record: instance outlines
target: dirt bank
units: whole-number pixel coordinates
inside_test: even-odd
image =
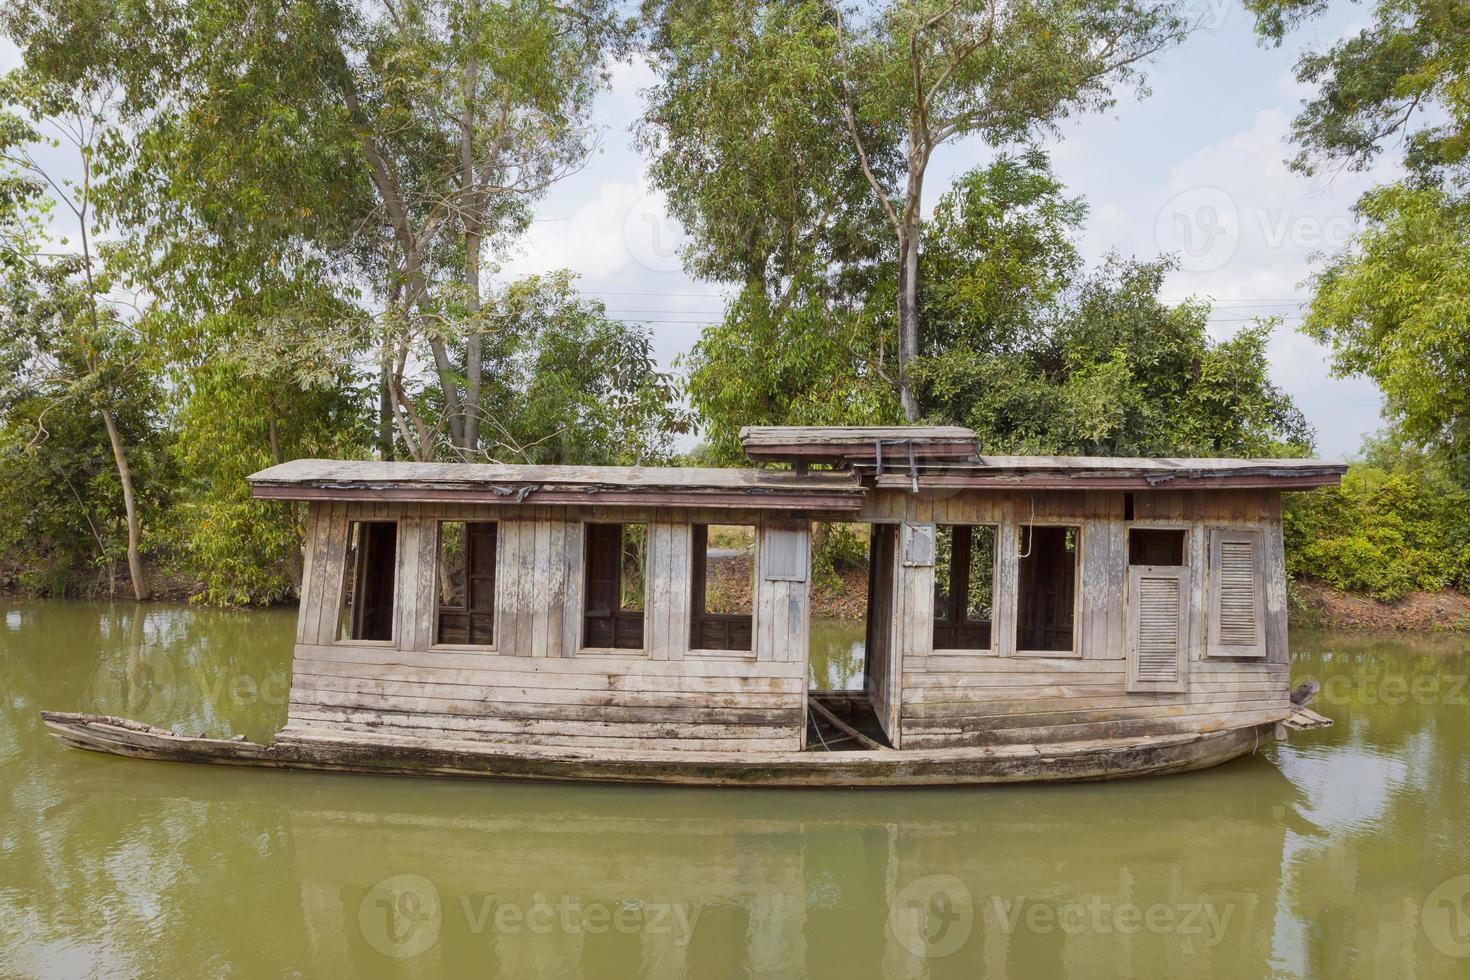
[[[1293,584],[1290,609],[1292,625],[1340,629],[1415,632],[1470,631],[1470,595],[1448,590],[1433,593],[1413,592],[1396,602],[1384,603],[1368,597],[1343,593],[1317,582],[1300,580]]]
[[[50,575],[43,565],[29,568],[17,566],[0,567],[0,595],[14,595],[47,598],[129,601],[133,598],[126,562],[78,569],[69,574]],[[149,600],[169,602],[184,601],[201,592],[203,587],[198,581],[178,575],[164,565],[145,559],[145,572],[150,592]]]

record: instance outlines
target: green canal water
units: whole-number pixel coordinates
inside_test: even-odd
[[[1098,785],[907,791],[725,791],[521,784],[219,769],[117,759],[66,749],[44,736],[41,707],[126,713],[183,730],[266,739],[284,720],[293,613],[0,600],[0,976],[137,977],[628,977],[1470,977],[1470,652],[1464,639],[1293,633],[1297,674],[1325,682],[1316,706],[1338,723],[1211,772]],[[859,674],[861,628],[829,623],[815,630],[814,683],[842,687]]]

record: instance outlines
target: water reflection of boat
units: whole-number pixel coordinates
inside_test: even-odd
[[[1219,780],[1143,780],[1118,789],[1010,791],[667,793],[521,785],[486,793],[465,783],[304,777],[282,792],[280,780],[223,773],[181,775],[164,767],[87,766],[76,774],[75,808],[107,806],[141,828],[168,825],[170,813],[207,817],[217,833],[158,842],[159,850],[206,848],[224,862],[259,860],[256,849],[269,840],[271,881],[277,916],[299,925],[293,962],[308,973],[375,973],[392,964],[406,976],[467,972],[490,976],[603,975],[702,976],[746,972],[770,977],[842,972],[858,975],[1056,975],[1062,971],[1149,975],[1237,976],[1269,973],[1285,838],[1300,829],[1298,791],[1275,767],[1263,761],[1234,767]],[[1134,912],[1169,918],[1168,928],[1114,928]]]
[[[50,729],[73,747],[143,758],[267,767],[440,775],[774,786],[880,786],[1106,779],[1198,769],[1251,753],[1275,736],[1290,713],[1280,492],[1337,482],[1344,467],[1313,460],[1113,459],[981,456],[968,429],[914,427],[886,429],[769,428],[743,434],[756,469],[477,466],[297,460],[251,477],[257,497],[308,501],[312,512],[287,724],[271,744],[192,737],[121,718],[46,712]],[[812,522],[860,523],[869,526],[869,591],[861,693],[808,688]],[[744,568],[750,589],[728,589],[721,566]]]

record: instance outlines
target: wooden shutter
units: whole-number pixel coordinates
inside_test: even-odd
[[[1129,569],[1127,675],[1127,690],[1131,692],[1181,692],[1187,689],[1185,652],[1188,644],[1188,569],[1160,566],[1133,566]]]
[[[1265,658],[1264,592],[1264,540],[1261,531],[1214,528],[1210,532],[1210,614],[1207,650],[1208,656]]]
[[[935,524],[915,524],[903,523],[902,528],[902,563],[904,567],[926,567],[933,566],[935,561]]]
[[[768,581],[806,582],[809,572],[810,538],[809,523],[792,524],[767,524],[761,528],[760,558],[763,570],[762,577]]]

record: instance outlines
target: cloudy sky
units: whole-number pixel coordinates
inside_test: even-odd
[[[1259,45],[1238,0],[1195,0],[1200,29],[1184,45],[1158,58],[1148,69],[1152,94],[1141,101],[1124,92],[1115,111],[1074,121],[1050,147],[1055,167],[1073,194],[1083,195],[1092,209],[1080,243],[1091,263],[1111,251],[1143,257],[1177,253],[1183,266],[1167,283],[1168,300],[1200,295],[1215,302],[1212,331],[1224,338],[1259,316],[1283,318],[1270,344],[1271,375],[1298,403],[1315,429],[1320,453],[1340,457],[1359,451],[1363,435],[1379,428],[1380,397],[1371,382],[1330,378],[1323,350],[1297,332],[1314,254],[1339,247],[1352,232],[1351,206],[1364,188],[1392,174],[1386,170],[1366,175],[1344,173],[1311,181],[1287,171],[1289,125],[1308,92],[1295,82],[1292,69],[1301,52],[1361,26],[1362,7],[1341,1],[1332,15],[1300,31],[1279,49]],[[616,65],[611,89],[598,102],[601,149],[583,170],[560,184],[541,204],[531,233],[514,253],[498,257],[497,279],[567,267],[579,275],[582,292],[602,300],[612,314],[649,324],[661,361],[670,365],[722,311],[721,291],[684,275],[677,253],[683,232],[665,215],[662,199],[646,187],[644,161],[632,146],[631,127],[641,111],[641,92],[655,81],[645,64]],[[972,141],[942,148],[931,165],[927,187],[930,207],[957,174],[989,160],[992,150]],[[19,61],[13,48],[0,45],[0,71]]]
[[[1168,282],[1168,299],[1203,295],[1216,303],[1211,329],[1223,338],[1260,315],[1283,318],[1269,348],[1273,376],[1298,402],[1317,432],[1319,452],[1336,457],[1358,452],[1363,435],[1379,428],[1380,397],[1371,382],[1330,378],[1322,349],[1297,332],[1313,254],[1340,246],[1352,230],[1351,206],[1363,189],[1387,175],[1347,174],[1310,181],[1287,171],[1289,126],[1307,92],[1295,82],[1292,68],[1304,46],[1321,46],[1358,24],[1361,9],[1351,4],[1274,49],[1259,46],[1238,0],[1200,0],[1201,29],[1182,47],[1159,58],[1148,70],[1152,95],[1141,101],[1126,96],[1112,113],[1076,121],[1051,148],[1055,166],[1072,193],[1084,196],[1092,209],[1080,243],[1091,262],[1111,251],[1143,257],[1176,252],[1183,266]],[[518,255],[503,265],[502,277],[565,267],[580,273],[582,289],[625,318],[648,321],[666,363],[687,349],[721,309],[720,291],[684,276],[677,253],[682,230],[665,216],[661,198],[644,184],[644,162],[631,145],[630,127],[640,111],[640,91],[654,82],[646,65],[620,65],[596,115],[604,129],[602,150],[585,170],[563,184],[541,205],[539,219]],[[939,151],[927,185],[931,205],[956,175],[989,159],[991,150],[977,143],[961,143]]]

